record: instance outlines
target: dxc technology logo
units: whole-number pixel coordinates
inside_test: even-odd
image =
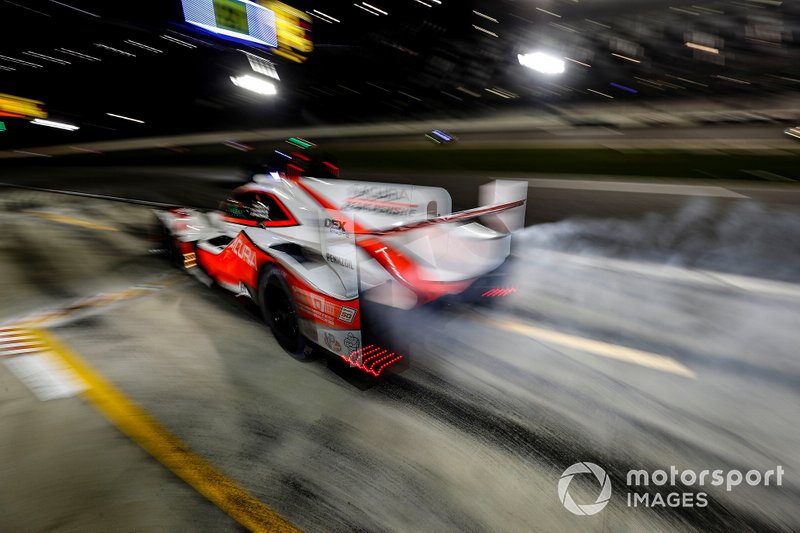
[[[610,480],[604,469],[594,463],[586,462],[582,462],[571,465],[563,472],[558,484],[558,494],[561,502],[567,510],[577,515],[593,515],[601,511],[607,504],[611,495],[611,485]],[[573,477],[578,474],[586,474],[588,473],[594,474],[601,488],[600,492],[594,504],[590,504],[580,505],[575,503],[568,490]]]

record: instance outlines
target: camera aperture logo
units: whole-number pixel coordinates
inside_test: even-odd
[[[601,511],[607,504],[611,496],[611,484],[610,479],[603,468],[593,463],[587,462],[582,462],[571,465],[563,472],[558,484],[558,494],[561,502],[567,510],[577,515],[593,515]],[[575,475],[589,473],[594,475],[601,488],[598,496],[594,504],[588,504],[580,505],[575,502],[569,492],[569,486]]]
[[[765,471],[753,469],[743,472],[737,469],[706,469],[700,470],[680,469],[673,465],[666,469],[658,469],[651,472],[643,469],[632,469],[627,472],[625,487],[627,507],[667,508],[665,507],[704,508],[709,505],[708,494],[703,490],[710,485],[728,493],[743,485],[752,486],[781,486],[785,469],[780,465]],[[597,514],[605,508],[611,496],[611,483],[609,477],[603,468],[591,462],[580,462],[572,465],[563,472],[558,483],[558,495],[561,503],[567,510],[576,515],[587,516]],[[570,484],[575,476],[581,474],[593,474],[601,489],[594,504],[579,504],[575,502],[569,491]],[[651,486],[665,489],[655,491],[641,488]]]

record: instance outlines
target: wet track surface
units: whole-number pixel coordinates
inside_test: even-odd
[[[0,322],[11,323],[41,311],[74,307],[49,319],[45,326],[197,453],[300,529],[311,531],[795,530],[800,528],[798,443],[800,292],[797,195],[741,184],[703,195],[561,189],[531,183],[528,222],[551,222],[527,228],[517,239],[511,278],[518,291],[485,307],[424,309],[394,325],[411,336],[411,366],[371,387],[357,387],[322,355],[302,363],[283,353],[251,304],[171,269],[147,238],[153,216],[145,206],[17,189],[1,190]],[[1,530],[237,530],[239,526],[142,452],[77,397],[39,403],[6,366],[0,364],[0,456],[3,475],[17,490],[0,493]],[[81,175],[67,173],[20,177],[26,184],[171,203],[214,206],[232,184],[227,172],[95,169]],[[631,469],[669,469],[670,464],[682,469],[786,469],[781,487],[633,487],[635,493],[708,492],[707,508],[628,507],[624,474]],[[564,469],[579,461],[595,462],[609,473],[614,491],[607,508],[593,518],[570,515],[558,501],[557,484]],[[476,175],[448,188],[464,208],[476,203],[476,185],[487,180]],[[113,293],[144,284],[147,290],[77,308],[75,301],[102,293]],[[578,503],[594,503],[596,485],[570,487]]]

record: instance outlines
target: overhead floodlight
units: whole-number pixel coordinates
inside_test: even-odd
[[[79,129],[79,126],[71,124],[59,122],[55,121],[36,118],[30,122],[36,125],[44,126],[72,131]]]
[[[525,66],[539,72],[546,74],[559,74],[565,72],[565,65],[564,61],[556,57],[540,52],[525,54],[518,54],[518,59],[521,65]]]
[[[237,76],[231,76],[230,78],[233,84],[241,88],[249,90],[262,95],[274,95],[278,93],[275,84],[264,79],[247,74],[243,75]]]

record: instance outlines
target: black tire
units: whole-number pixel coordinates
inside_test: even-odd
[[[163,240],[163,244],[166,251],[165,254],[170,264],[178,268],[183,268],[184,262],[183,256],[178,247],[175,241],[175,239],[166,227],[162,226],[161,229],[161,236]]]
[[[300,330],[299,317],[295,303],[291,295],[285,274],[282,270],[276,267],[268,266],[263,271],[259,280],[259,304],[265,320],[272,330],[273,334],[281,347],[295,358],[301,359],[305,358],[306,350],[306,340]]]

